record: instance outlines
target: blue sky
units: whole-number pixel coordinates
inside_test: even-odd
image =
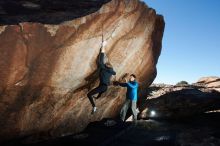
[[[163,15],[165,19],[166,25],[163,41],[163,46],[161,55],[157,66],[158,70],[158,75],[154,82],[157,83],[165,83],[174,84],[181,80],[185,80],[190,83],[195,82],[201,77],[208,76],[220,76],[220,0],[144,0],[147,5],[152,8],[156,9],[157,13]]]

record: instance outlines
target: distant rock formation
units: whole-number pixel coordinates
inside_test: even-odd
[[[200,79],[199,79],[197,83],[194,84],[197,85],[203,86],[207,88],[216,90],[220,92],[220,77],[216,77],[213,76],[209,77],[204,77]]]
[[[67,4],[65,0],[56,0],[24,1],[21,8],[20,1],[10,0],[14,5],[18,6],[21,11],[12,15],[12,10],[6,10],[2,3],[8,0],[1,1],[1,16],[0,37],[0,109],[0,140],[35,134],[43,135],[46,137],[54,137],[78,132],[85,128],[90,122],[99,120],[106,117],[114,117],[118,115],[121,106],[125,99],[125,89],[110,86],[108,91],[97,102],[98,110],[95,115],[90,115],[91,106],[86,96],[87,92],[93,88],[98,83],[97,68],[96,62],[102,42],[102,35],[107,44],[106,52],[117,73],[116,80],[121,79],[125,73],[132,73],[136,74],[141,86],[140,91],[150,85],[153,81],[156,75],[156,66],[161,50],[162,38],[165,24],[162,16],[156,14],[155,10],[147,7],[144,3],[137,0],[113,0],[105,4],[98,0],[93,0],[73,1]],[[72,17],[67,17],[69,21],[60,20],[53,25],[49,23],[52,23],[63,16],[58,14],[70,14],[63,10],[67,7],[76,7],[77,11],[73,12],[71,10],[71,15],[76,14],[79,18],[71,20]],[[30,9],[34,9],[33,17],[27,15]],[[48,4],[41,10],[42,6],[39,2],[44,2]],[[46,13],[49,17],[41,17]],[[97,10],[94,13],[89,8]],[[3,25],[8,23],[13,25]],[[27,20],[32,22],[24,22]],[[90,13],[85,16],[82,15]]]
[[[153,84],[149,87],[148,91],[149,95],[146,97],[141,99],[140,104],[140,108],[141,112],[140,114],[140,118],[148,118],[175,119],[179,119],[188,117],[207,112],[214,112],[220,110],[220,92],[218,92],[219,87],[218,85],[219,81],[219,77],[210,77],[206,78],[201,78],[198,82],[191,85],[186,84],[180,85]]]

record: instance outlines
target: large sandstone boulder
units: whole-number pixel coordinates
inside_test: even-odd
[[[34,22],[22,22],[24,13],[14,14],[4,18],[1,24],[14,23],[11,25],[4,25],[0,26],[0,113],[0,138],[1,140],[38,133],[51,137],[74,133],[78,132],[85,128],[88,123],[107,117],[116,117],[125,98],[125,89],[117,87],[110,87],[108,91],[97,101],[98,111],[95,115],[90,115],[91,106],[86,96],[87,92],[97,85],[98,80],[96,71],[97,67],[96,62],[102,42],[102,36],[108,42],[106,50],[107,54],[117,73],[116,79],[120,79],[125,73],[136,73],[142,88],[151,84],[156,75],[156,64],[161,51],[161,44],[164,27],[164,21],[162,16],[156,14],[155,10],[147,7],[144,3],[137,0],[113,0],[108,3],[98,6],[89,5],[88,8],[95,7],[95,13],[86,12],[87,16],[80,15],[76,15],[80,18],[64,21],[53,25],[39,14],[39,23],[35,12],[34,18],[26,17],[23,19],[28,21],[34,20]],[[53,20],[60,17],[51,10],[49,14]],[[28,3],[25,7],[37,7],[38,4]],[[7,15],[10,11],[9,9],[7,13],[2,11],[1,15]],[[87,0],[91,5],[93,0]],[[6,10],[4,9],[1,4],[1,10]],[[77,12],[80,12],[80,6]],[[74,6],[74,2],[70,5]],[[65,13],[64,10],[61,14]]]

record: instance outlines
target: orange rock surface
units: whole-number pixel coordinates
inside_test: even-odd
[[[0,121],[0,140],[39,133],[43,133],[53,137],[65,134],[78,132],[85,128],[88,123],[107,117],[116,117],[125,98],[125,89],[111,86],[108,91],[101,98],[96,101],[98,108],[96,115],[91,115],[91,106],[86,96],[87,92],[93,88],[98,82],[96,71],[97,67],[96,62],[97,58],[102,42],[102,35],[107,44],[106,51],[110,61],[117,73],[116,78],[118,80],[126,73],[135,73],[141,86],[140,91],[150,85],[156,76],[156,64],[161,51],[162,38],[165,24],[162,16],[156,14],[155,10],[149,8],[144,3],[137,0],[114,0],[104,5],[96,12],[73,20],[54,25],[38,23],[24,22],[14,25],[6,25],[0,26]]]

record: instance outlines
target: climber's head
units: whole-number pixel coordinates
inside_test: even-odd
[[[135,74],[131,74],[130,77],[130,81],[135,81],[136,79],[136,75]]]
[[[105,63],[106,67],[111,68],[113,68],[112,64],[109,62],[107,62]]]

